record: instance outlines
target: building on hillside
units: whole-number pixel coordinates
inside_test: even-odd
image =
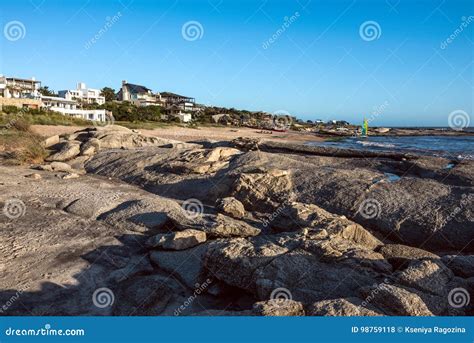
[[[105,103],[105,97],[100,95],[101,91],[98,89],[87,88],[85,83],[79,82],[77,85],[76,89],[72,90],[62,90],[58,92],[59,96],[64,98],[68,100],[77,100],[81,103],[92,104],[97,103],[95,104],[101,105]]]
[[[157,96],[159,100],[163,107],[168,108],[172,106],[177,107],[184,111],[193,111],[195,108],[195,99],[191,97],[181,95],[169,92],[160,92]]]
[[[191,121],[193,116],[189,113],[187,113],[182,111],[181,107],[180,107],[176,105],[170,105],[172,106],[168,106],[165,110],[165,115],[167,119],[174,118],[178,118],[181,122],[185,122],[186,123]]]
[[[42,106],[42,108],[48,109],[55,108],[73,109],[77,109],[77,102],[74,100],[69,100],[62,97],[50,96],[41,96]]]
[[[48,110],[59,113],[63,114],[63,115],[86,120],[97,121],[101,122],[106,121],[107,117],[112,115],[110,112],[104,109],[96,110],[92,110],[78,109],[77,106],[78,106],[77,101],[73,100],[69,100],[62,97],[46,96],[41,97],[42,104],[42,108]]]
[[[25,79],[13,77],[8,77],[0,76],[0,97],[8,98],[27,99],[39,99],[40,97],[39,89],[41,86],[41,82],[36,80],[33,78],[29,79]]]
[[[123,80],[121,88],[117,94],[118,101],[127,101],[132,103],[137,106],[160,105],[159,101],[159,97],[153,94],[152,90],[144,86],[129,83],[125,80]]]

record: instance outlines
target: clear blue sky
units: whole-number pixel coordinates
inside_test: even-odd
[[[359,124],[364,116],[373,117],[373,125],[399,126],[403,125],[447,126],[449,113],[461,109],[470,114],[473,123],[473,98],[474,16],[474,2],[469,0],[429,1],[406,0],[354,1],[324,1],[308,0],[286,1],[172,0],[150,1],[141,0],[101,1],[17,0],[0,2],[1,29],[14,20],[25,26],[24,38],[7,40],[4,32],[1,38],[0,73],[19,77],[35,77],[54,90],[73,88],[79,80],[96,89],[106,86],[118,89],[122,80],[144,85],[156,91],[170,91],[195,97],[199,103],[271,112],[286,111],[304,119],[342,119]],[[182,26],[189,21],[196,21],[204,28],[196,41],[183,39]],[[360,33],[361,24],[373,20],[381,27],[375,39]],[[100,31],[119,11],[121,16],[104,33]],[[464,20],[467,25],[462,32],[454,34]],[[454,39],[442,48],[443,43],[453,33]],[[284,21],[292,17],[291,23],[281,31]],[[94,35],[99,37],[94,43],[89,44]],[[271,44],[267,41],[273,36],[277,38]]]

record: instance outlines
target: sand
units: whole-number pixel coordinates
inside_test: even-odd
[[[262,133],[262,131],[257,129],[245,128],[213,127],[188,128],[180,127],[168,127],[166,128],[158,128],[150,130],[144,129],[139,130],[143,135],[153,136],[183,141],[190,141],[207,139],[216,140],[231,140],[240,137],[252,137],[261,138],[267,140],[297,142],[316,141],[321,141],[321,138],[311,133],[305,132],[290,131],[285,133],[278,132],[268,133]],[[78,130],[83,129],[83,127],[75,126],[59,126],[45,125],[33,125],[32,130],[36,133],[46,137],[58,134],[71,133]]]

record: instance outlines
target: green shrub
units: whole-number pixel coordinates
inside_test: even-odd
[[[20,111],[20,108],[19,108],[15,106],[3,106],[2,109],[3,112],[8,114],[17,113]]]

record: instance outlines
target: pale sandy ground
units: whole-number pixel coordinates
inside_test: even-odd
[[[240,137],[258,137],[266,140],[289,141],[318,141],[323,140],[312,133],[291,131],[287,133],[273,132],[272,134],[266,133],[261,133],[259,129],[243,128],[213,127],[202,127],[198,129],[192,128],[172,127],[166,128],[158,128],[151,130],[140,129],[139,131],[145,135],[153,136],[183,141],[190,141],[207,139],[218,140],[231,140]],[[84,128],[83,127],[71,126],[32,125],[33,131],[45,137],[57,134],[71,133]]]

